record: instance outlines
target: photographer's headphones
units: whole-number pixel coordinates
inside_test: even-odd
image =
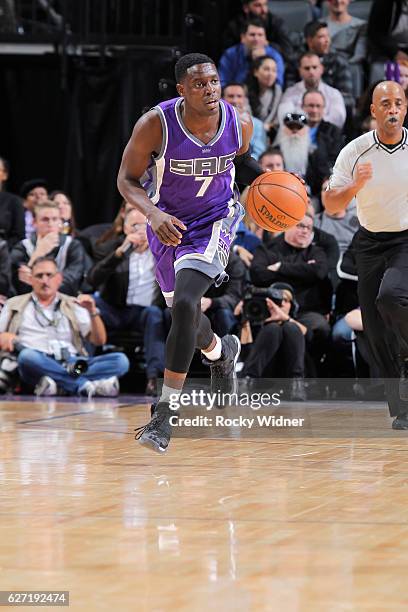
[[[295,298],[295,293],[293,288],[290,284],[283,282],[274,282],[270,287],[270,289],[285,290],[289,291],[292,296],[291,306],[289,315],[295,319],[299,312],[299,305]]]

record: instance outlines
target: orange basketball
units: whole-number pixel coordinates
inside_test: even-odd
[[[261,227],[269,231],[283,231],[297,224],[305,216],[308,199],[305,185],[293,174],[283,171],[271,171],[258,176],[249,187],[246,208],[253,220]]]

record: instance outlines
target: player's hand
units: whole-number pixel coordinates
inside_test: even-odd
[[[183,222],[178,219],[174,216],[168,214],[156,208],[148,217],[148,221],[153,231],[162,243],[169,246],[178,246],[181,242],[182,234],[178,231],[176,226],[184,230],[187,229]]]
[[[362,189],[368,181],[372,178],[373,174],[373,170],[371,162],[359,164],[356,167],[356,172],[354,182],[355,186],[358,191]]]

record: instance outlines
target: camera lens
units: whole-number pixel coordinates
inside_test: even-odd
[[[66,366],[66,369],[68,373],[75,377],[78,377],[87,372],[88,366],[87,360],[83,359],[77,359],[76,361]]]
[[[267,307],[265,298],[253,298],[244,303],[244,316],[250,321],[256,323],[263,322],[267,318],[269,313]]]

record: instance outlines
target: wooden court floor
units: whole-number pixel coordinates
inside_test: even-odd
[[[137,399],[85,401],[37,400],[26,399],[0,402],[0,590],[69,590],[71,610],[158,611],[300,611],[321,612],[408,610],[408,432],[392,432],[384,404],[342,403],[327,410],[323,403],[302,405],[302,410],[314,415],[314,425],[321,423],[326,435],[287,437],[280,434],[254,437],[188,438],[174,438],[166,455],[155,455],[133,441],[133,428],[146,422],[149,409]],[[341,428],[352,412],[355,436]],[[337,422],[340,434],[330,435]]]

